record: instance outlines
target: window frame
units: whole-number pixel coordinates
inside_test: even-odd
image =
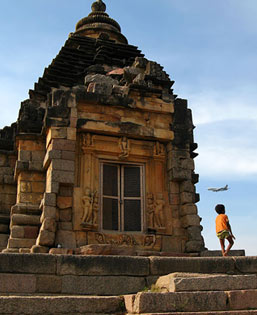
[[[108,160],[100,160],[99,163],[100,178],[99,185],[100,196],[99,200],[100,212],[99,220],[100,220],[99,224],[101,231],[105,232],[118,233],[133,233],[140,234],[144,232],[145,228],[145,163],[128,162]],[[125,231],[124,228],[125,224],[124,217],[124,206],[125,200],[141,200],[140,218],[141,216],[141,230],[135,231]],[[124,166],[139,167],[140,171],[140,197],[124,197]],[[103,198],[118,199],[118,230],[110,230],[104,229],[103,224]],[[118,196],[107,196],[103,194],[103,168],[104,164],[113,165],[117,166],[118,170]]]

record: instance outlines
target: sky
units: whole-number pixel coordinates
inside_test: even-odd
[[[245,249],[247,255],[257,255],[257,238],[256,219],[257,195],[256,191],[257,177],[257,7],[257,0],[128,0],[105,0],[107,7],[107,13],[119,23],[130,44],[138,46],[149,60],[158,61],[174,81],[174,94],[188,100],[188,107],[192,109],[195,128],[195,140],[198,144],[197,152],[199,156],[195,159],[196,173],[200,173],[200,180],[196,187],[201,199],[198,205],[199,214],[202,218],[203,232],[206,247],[211,250],[219,249],[219,243],[215,233],[215,213],[214,208],[217,203],[224,203],[236,239],[234,249]],[[0,7],[0,129],[17,120],[20,102],[28,98],[28,92],[57,54],[70,33],[74,31],[76,23],[91,12],[92,0],[1,0]],[[206,189],[210,187],[219,187],[227,185],[231,188],[227,191],[215,193]]]

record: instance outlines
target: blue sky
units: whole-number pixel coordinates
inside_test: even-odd
[[[218,203],[224,203],[236,238],[235,249],[244,248],[248,255],[257,255],[256,207],[257,201],[256,187],[257,181],[257,51],[257,0],[128,0],[106,0],[107,13],[119,22],[123,33],[131,44],[138,46],[148,59],[156,61],[161,64],[174,82],[174,91],[179,97],[188,99],[189,106],[192,110],[195,126],[195,140],[199,146],[198,150],[199,156],[195,160],[196,172],[200,174],[200,181],[196,188],[201,197],[198,207],[204,228],[203,233],[206,245],[210,249],[219,249],[219,244],[215,235],[214,224],[215,217],[214,206]],[[90,12],[92,0],[2,0],[0,6],[0,95],[0,128],[16,120],[21,100],[28,98],[28,91],[43,73],[44,68],[48,66],[59,51],[70,33],[74,31],[76,22]],[[227,183],[231,188],[228,192],[212,193],[206,189],[211,186],[224,186]]]

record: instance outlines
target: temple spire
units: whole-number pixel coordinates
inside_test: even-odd
[[[101,0],[96,0],[98,1],[93,2],[91,7],[92,11],[88,16],[82,19],[77,23],[76,28],[75,34],[82,36],[86,36],[95,38],[99,38],[107,40],[111,40],[119,43],[128,44],[127,40],[121,32],[120,25],[116,21],[109,17],[109,16],[106,12],[106,7],[105,3]]]

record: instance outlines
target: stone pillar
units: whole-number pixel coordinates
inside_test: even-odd
[[[14,180],[14,172],[15,162],[17,158],[15,152],[2,150],[0,152],[0,252],[7,247],[9,235],[10,214],[11,208],[16,202],[16,184]]]
[[[75,158],[76,128],[68,127],[50,127],[47,132],[46,153],[44,161],[44,168],[46,172],[46,190],[41,204],[42,214],[40,219],[41,225],[40,231],[35,245],[31,251],[34,252],[48,252],[50,248],[57,246],[58,243],[63,247],[76,248],[75,238],[75,234],[72,230],[72,201],[75,172]]]
[[[45,144],[41,136],[28,134],[17,136],[18,161],[16,161],[15,172],[15,178],[17,181],[17,198],[16,203],[11,210],[10,235],[6,252],[29,252],[31,247],[34,245],[38,234],[40,223],[40,211],[39,207],[45,188],[45,177],[43,169],[43,158],[45,154]]]

